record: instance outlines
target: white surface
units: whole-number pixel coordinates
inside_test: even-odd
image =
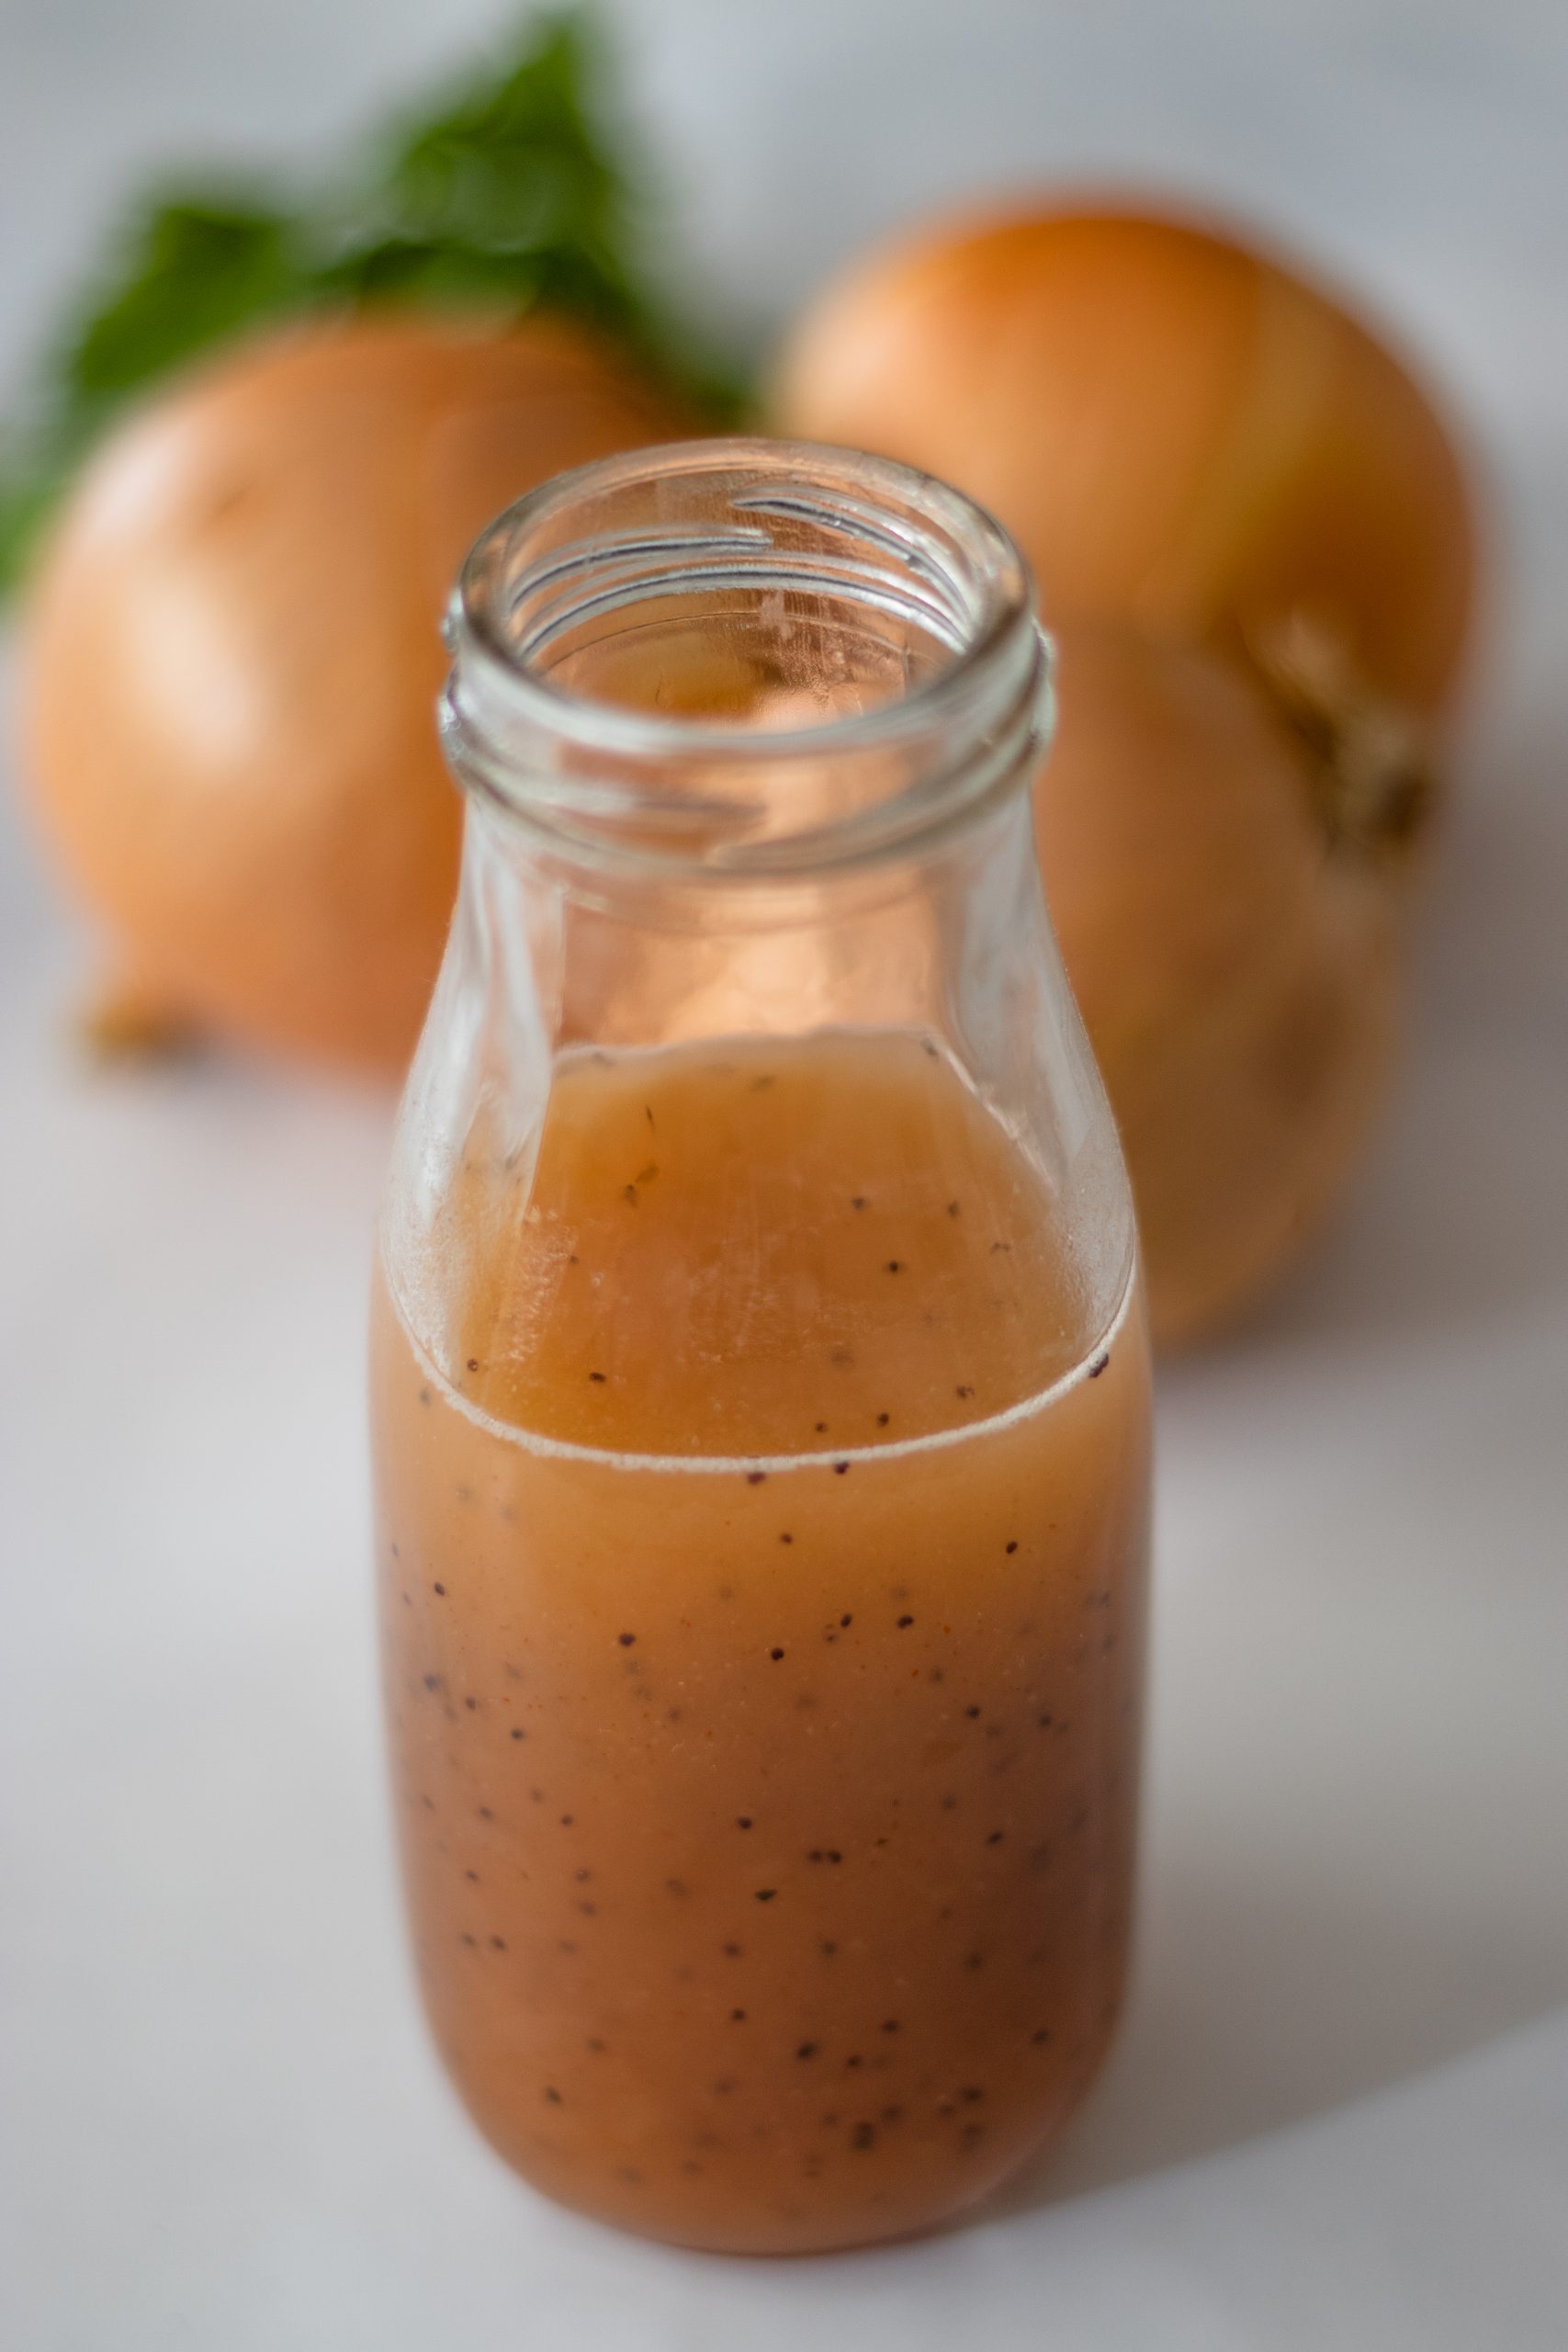
[[[1568,20],[1559,0],[967,0],[962,8],[895,0],[626,0],[657,130],[718,279],[759,318],[910,204],[1066,164],[1158,178],[1252,205],[1384,302],[1449,379],[1489,457],[1511,579],[1430,916],[1405,1081],[1348,1216],[1260,1328],[1164,1382],[1156,1699],[1142,1964],[1129,2028],[1100,2096],[1050,2169],[980,2223],[919,2248],[795,2266],[709,2263],[617,2240],[538,2205],[477,2145],[444,2091],[412,2012],[389,1870],[372,1680],[360,1399],[360,1297],[386,1106],[290,1078],[233,1069],[105,1079],[75,1065],[62,1037],[73,954],[19,841],[0,842],[0,1539],[4,1764],[0,2341],[14,2352],[388,2352],[581,2343],[594,2352],[779,2352],[796,2342],[931,2352],[955,2337],[1121,2352],[1560,2352],[1568,2339],[1568,694],[1561,651],[1568,590]],[[0,360],[19,350],[130,162],[167,150],[304,143],[494,16],[481,6],[311,0],[0,0]]]

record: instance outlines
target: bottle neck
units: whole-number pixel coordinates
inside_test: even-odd
[[[643,452],[583,469],[523,503],[483,537],[465,571],[448,624],[455,662],[442,710],[446,751],[471,796],[457,943],[471,989],[495,1001],[491,1058],[515,1063],[525,1022],[533,1038],[529,1060],[571,1047],[647,1048],[705,1035],[874,1027],[926,1030],[977,1055],[1017,985],[1038,987],[1054,964],[1029,839],[1026,794],[1050,730],[1049,662],[1017,552],[987,515],[928,478],[855,454],[739,440]]]
[[[531,841],[535,856],[674,890],[714,877],[768,886],[915,854],[1017,786],[1042,750],[1048,721],[1046,659],[1021,560],[1003,533],[970,503],[908,469],[856,455],[756,441],[681,445],[592,466],[524,502],[484,536],[465,569],[447,624],[455,661],[441,716],[448,758],[469,791]]]
[[[1033,859],[1026,768],[980,810],[912,854],[850,864],[773,881],[732,881],[714,873],[678,881],[540,854],[534,842],[482,804],[470,807],[452,957],[468,988],[494,1004],[496,1055],[507,1059],[519,1020],[527,1016],[549,1053],[592,1046],[626,1051],[735,1035],[789,1035],[828,1027],[921,1030],[947,1040],[978,1071],[995,1059],[991,1041],[1021,989],[1044,1002],[1066,994]]]

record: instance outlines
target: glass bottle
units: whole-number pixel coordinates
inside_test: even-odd
[[[919,2230],[984,2194],[1056,2130],[1101,2062],[1119,2004],[1129,1928],[1147,1537],[1149,1375],[1132,1205],[1113,1126],[1051,936],[1033,855],[1028,788],[1049,731],[1048,656],[1018,553],[987,515],[928,477],[849,452],[741,439],[636,452],[558,479],[500,518],[473,550],[453,605],[444,735],[468,800],[462,884],[448,951],[405,1096],[382,1221],[372,1357],[385,1679],[408,1902],[427,2012],[450,2073],[482,2132],[540,2189],[596,2216],[681,2244],[758,2253],[823,2249]]]

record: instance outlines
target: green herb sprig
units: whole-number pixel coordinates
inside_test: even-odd
[[[175,372],[235,338],[299,314],[379,303],[421,304],[518,319],[539,306],[587,321],[620,343],[718,424],[732,421],[745,404],[742,379],[716,363],[703,338],[658,287],[645,257],[646,201],[604,102],[604,57],[581,14],[535,20],[511,59],[470,80],[430,115],[400,120],[369,142],[362,167],[344,183],[287,198],[276,189],[234,183],[169,187],[145,203],[89,296],[63,322],[15,418],[0,430],[0,591],[16,584],[49,516],[83,458],[116,418]]]

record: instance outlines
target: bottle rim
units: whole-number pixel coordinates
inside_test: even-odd
[[[773,879],[906,854],[943,835],[1026,781],[1052,731],[1051,648],[1037,621],[1029,569],[1010,535],[981,505],[931,475],[868,453],[760,436],[729,436],[644,447],[560,473],[506,509],[480,535],[459,573],[444,630],[454,661],[438,708],[443,749],[458,781],[486,805],[570,859],[647,873]],[[803,725],[736,727],[592,697],[552,676],[547,658],[574,628],[660,598],[776,590],[908,623],[942,655],[930,674],[869,707]],[[791,820],[792,786],[827,763],[848,782],[843,810]],[[637,516],[629,527],[604,527],[620,501]]]

